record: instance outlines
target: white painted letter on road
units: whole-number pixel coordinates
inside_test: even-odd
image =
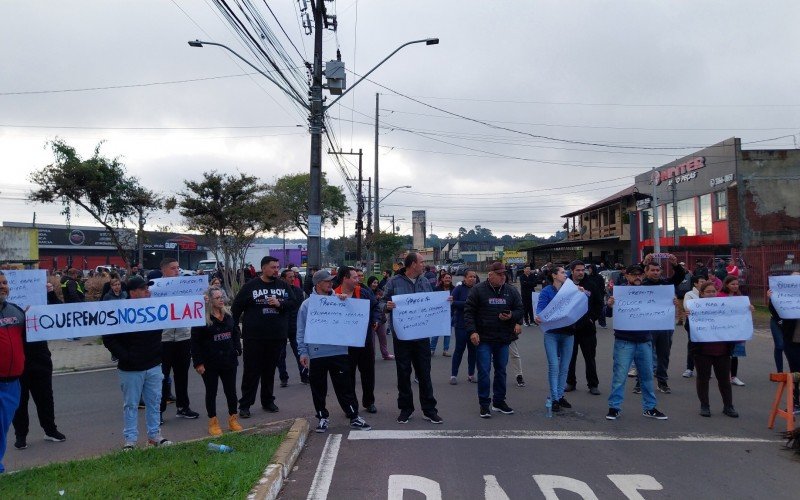
[[[438,482],[432,480],[421,476],[411,475],[390,475],[388,483],[388,500],[403,500],[404,496],[404,491],[414,491],[423,494],[426,500],[442,500],[441,488]]]
[[[551,475],[533,475],[534,479],[547,500],[560,500],[555,491],[557,489],[562,489],[579,495],[585,500],[599,500],[588,484],[582,481],[565,476]]]

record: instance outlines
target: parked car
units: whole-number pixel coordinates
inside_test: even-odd
[[[216,271],[218,267],[218,263],[216,259],[208,259],[199,261],[197,268],[198,271],[202,271],[207,274],[212,273]]]

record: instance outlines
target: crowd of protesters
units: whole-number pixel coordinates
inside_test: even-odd
[[[246,268],[241,271],[249,278],[234,297],[226,297],[222,273],[210,276],[204,326],[102,336],[117,365],[123,399],[123,450],[138,447],[138,408],[144,408],[148,444],[155,447],[172,444],[160,433],[168,403],[176,402],[176,418],[196,419],[200,415],[190,408],[187,386],[190,366],[203,378],[209,435],[221,436],[223,423],[234,432],[242,429],[239,419],[248,419],[257,397],[264,412],[279,412],[274,391],[276,371],[284,388],[290,377],[286,359],[294,358],[300,383],[309,386],[319,433],[327,431],[331,419],[325,403],[329,376],[338,402],[353,430],[371,429],[360,412],[377,413],[375,390],[376,340],[381,359],[396,363],[398,423],[407,423],[415,411],[412,380],[416,382],[423,418],[437,425],[444,422],[438,411],[431,374],[431,359],[436,353],[439,337],[401,340],[392,331],[393,297],[412,293],[446,292],[451,309],[452,335],[444,336],[442,356],[451,357],[450,384],[457,385],[465,350],[467,354],[466,381],[476,383],[480,418],[490,418],[493,412],[514,414],[506,399],[507,366],[510,360],[517,385],[525,387],[517,341],[524,328],[541,322],[540,314],[569,279],[589,298],[588,312],[574,324],[543,332],[549,390],[548,405],[555,413],[572,407],[564,395],[577,389],[577,353],[582,351],[587,389],[591,395],[601,395],[596,355],[596,327],[605,328],[605,318],[613,312],[614,296],[597,267],[579,260],[565,265],[550,264],[536,273],[527,265],[517,272],[498,262],[489,266],[487,279],[481,283],[475,270],[466,269],[463,281],[454,287],[452,274],[424,265],[421,255],[410,252],[399,270],[364,279],[363,270],[346,266],[332,270],[309,269],[303,281],[292,265],[281,270],[277,258],[263,258],[260,273]],[[46,341],[25,343],[25,313],[14,304],[4,275],[0,274],[0,459],[4,452],[6,431],[12,423],[16,432],[15,449],[27,448],[28,402],[32,397],[47,440],[59,442],[67,439],[56,427],[52,390],[52,363]],[[641,394],[642,416],[663,420],[668,417],[657,408],[657,391],[669,395],[668,371],[674,330],[633,332],[615,329],[607,419],[615,420],[621,416],[627,378],[636,377],[633,392]],[[672,285],[685,303],[703,298],[741,295],[738,267],[729,262],[709,270],[699,261],[691,271],[670,255],[671,277],[663,277],[661,264],[649,254],[641,263],[626,267],[614,286]],[[709,380],[713,369],[723,402],[723,414],[736,418],[731,385],[745,385],[737,375],[738,360],[746,355],[743,342],[692,342],[691,315],[679,309],[678,323],[687,331],[688,353],[683,377],[695,377],[701,416],[710,417]],[[318,295],[367,301],[370,313],[363,347],[316,344],[306,340],[309,298]],[[153,278],[178,276],[178,261],[166,257],[157,271],[145,277],[139,269],[99,271],[103,284],[98,300],[134,300],[149,297]],[[800,371],[800,335],[797,320],[783,320],[771,306],[776,371],[782,371],[784,354],[792,371]],[[70,268],[57,276],[61,294],[48,282],[48,303],[73,303],[88,300],[81,272]],[[227,415],[222,421],[217,417],[216,398],[220,381],[225,396]],[[241,357],[243,368],[240,396],[235,385]],[[537,303],[531,296],[544,277]],[[360,376],[361,395],[355,391]],[[508,283],[519,279],[519,288]]]

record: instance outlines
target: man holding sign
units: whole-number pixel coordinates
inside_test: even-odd
[[[162,349],[161,345],[162,329],[157,330],[138,331],[103,336],[103,344],[118,361],[118,372],[123,395],[124,437],[124,450],[131,450],[136,447],[138,436],[138,419],[137,410],[140,399],[145,401],[145,419],[149,446],[164,446],[173,444],[160,434],[160,410],[162,383],[164,376],[161,369]],[[128,290],[131,300],[150,298],[149,286],[151,282],[135,275],[128,282]]]
[[[303,302],[298,312],[297,325],[297,334],[298,350],[302,366],[308,370],[312,397],[316,415],[319,421],[315,431],[322,434],[328,430],[329,422],[329,413],[326,407],[327,387],[327,378],[330,376],[337,399],[346,416],[350,419],[350,427],[359,430],[371,430],[371,426],[358,415],[358,402],[355,394],[354,379],[347,345],[323,344],[309,343],[307,339],[309,308],[317,296],[333,296],[332,287],[333,276],[326,270],[321,270],[314,273],[312,278],[313,288],[310,297]],[[342,294],[335,300],[346,300],[349,296]]]
[[[436,408],[437,401],[434,397],[430,372],[431,364],[430,342],[427,337],[410,340],[402,340],[395,335],[393,339],[398,383],[398,406],[400,410],[397,422],[403,424],[407,423],[414,411],[413,394],[411,384],[412,365],[419,384],[419,398],[425,419],[435,424],[444,423]],[[405,273],[396,275],[387,282],[384,296],[380,304],[390,313],[397,305],[392,300],[393,296],[422,293],[429,293],[433,291],[429,282],[423,275],[424,269],[422,256],[414,252],[409,252],[404,261]],[[393,326],[393,330],[396,334],[398,329]],[[452,295],[448,298],[452,302]]]

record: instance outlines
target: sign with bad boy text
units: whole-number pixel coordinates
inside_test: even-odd
[[[309,298],[304,342],[310,344],[337,345],[341,346],[364,347],[370,316],[370,301],[368,300],[350,298],[343,300],[334,295],[327,296],[312,294]]]
[[[693,300],[686,304],[691,325],[691,342],[742,341],[751,340],[753,333],[753,322],[749,298],[744,296],[701,298]]]
[[[658,285],[656,286],[615,286],[613,291],[614,301],[613,309],[614,329],[618,330],[631,331],[675,330],[675,307],[674,303],[675,291],[673,285]]]
[[[176,296],[181,296],[204,295],[209,287],[209,279],[208,275],[200,275],[198,276],[184,276],[152,279],[153,285],[149,288],[152,298]]]
[[[575,324],[580,318],[588,312],[588,296],[578,288],[571,279],[567,279],[560,288],[555,296],[538,315],[541,320],[540,327],[545,332]]]
[[[395,303],[395,307],[392,311],[392,324],[398,338],[402,340],[410,340],[440,336],[449,336],[451,331],[451,304],[449,300],[450,294],[446,291],[431,292],[397,295],[393,296],[391,300]]]
[[[769,287],[772,293],[770,300],[781,319],[796,319],[800,318],[800,275],[791,275],[789,276],[769,276]]]
[[[202,295],[189,296],[90,302],[32,306],[26,313],[26,327],[28,342],[155,330],[200,326],[205,324],[205,301]]]
[[[47,272],[44,270],[3,270],[3,274],[6,276],[9,286],[9,301],[17,305],[24,310],[28,306],[47,304]]]

